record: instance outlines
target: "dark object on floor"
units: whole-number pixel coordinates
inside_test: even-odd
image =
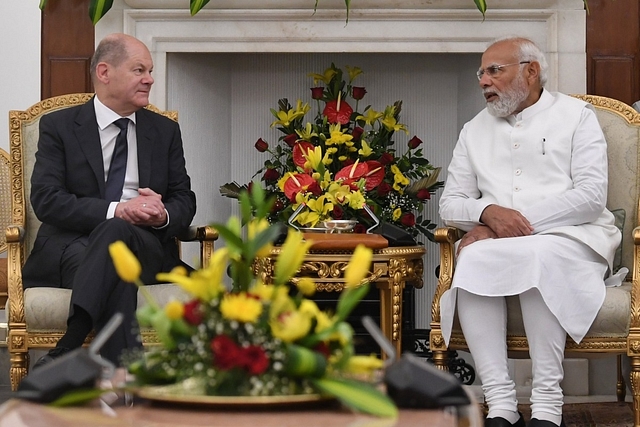
[[[558,426],[552,422],[544,420],[540,420],[536,418],[532,418],[529,423],[529,427],[566,427],[564,420],[561,420],[561,422],[559,426]]]
[[[33,370],[38,369],[50,363],[59,358],[65,354],[71,351],[71,350],[65,347],[56,347],[56,348],[49,350],[48,353],[38,359],[32,368]]]
[[[39,368],[34,370],[22,380],[16,393],[16,397],[40,403],[48,403],[57,399],[69,391],[86,388],[88,389],[96,387],[96,382],[100,377],[109,378],[113,375],[115,367],[111,362],[100,357],[99,352],[104,343],[110,338],[122,321],[123,317],[122,313],[116,313],[98,334],[92,342],[88,349],[78,348],[60,355],[55,358],[48,354],[51,360],[43,360],[43,364]]]

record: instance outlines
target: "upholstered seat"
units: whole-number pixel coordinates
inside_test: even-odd
[[[630,272],[621,286],[607,288],[604,303],[584,339],[578,344],[568,337],[564,353],[568,357],[584,357],[597,354],[616,355],[618,359],[617,395],[619,400],[625,400],[626,385],[622,376],[621,361],[623,355],[629,355],[631,363],[630,377],[634,402],[635,427],[640,427],[640,288],[637,280],[640,269],[640,231],[638,217],[640,186],[640,114],[626,104],[609,98],[589,95],[575,95],[593,105],[607,141],[609,180],[607,207],[616,214],[618,225],[622,230],[623,240],[616,257],[617,267],[627,267]],[[440,324],[440,299],[443,293],[450,288],[455,269],[454,244],[464,233],[454,228],[442,228],[435,231],[435,238],[440,247],[440,269],[438,286],[433,298],[430,343],[434,361],[440,369],[447,369],[447,350],[467,350],[465,339],[456,320],[448,349],[445,345]],[[507,297],[507,344],[510,356],[528,357],[528,346],[523,326],[518,297]]]
[[[7,304],[8,336],[7,340],[11,362],[10,373],[11,387],[15,390],[23,377],[27,375],[29,366],[29,349],[52,349],[66,330],[66,322],[69,312],[71,290],[43,287],[23,290],[21,269],[32,248],[40,222],[35,215],[29,201],[30,179],[34,164],[39,134],[39,121],[42,116],[53,111],[87,102],[94,94],[73,94],[46,99],[34,105],[25,111],[9,111],[11,175],[11,223],[6,232],[8,251],[8,299]],[[206,267],[214,249],[213,244],[218,236],[216,231],[208,226],[190,228],[185,236],[180,236],[181,241],[200,241],[200,264]],[[170,283],[145,286],[153,297],[162,305],[172,299],[184,300],[187,295],[178,287]],[[153,330],[143,329],[141,333],[145,346],[159,343]],[[160,111],[152,106],[146,107],[177,121],[177,111]],[[138,306],[145,304],[145,299],[138,293]],[[86,342],[91,342],[91,335]]]

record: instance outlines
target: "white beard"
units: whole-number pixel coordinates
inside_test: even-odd
[[[494,101],[486,103],[487,109],[490,114],[496,117],[506,117],[514,113],[520,104],[525,101],[528,95],[528,92],[523,75],[520,72],[510,87],[503,92],[501,92],[488,88],[484,90],[485,93],[490,92],[497,93],[498,99]]]

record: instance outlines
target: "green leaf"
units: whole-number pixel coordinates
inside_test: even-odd
[[[487,9],[487,5],[485,0],[474,0],[474,2],[476,5],[478,9],[482,14],[484,20],[486,9]]]
[[[370,285],[367,283],[358,287],[347,288],[343,290],[339,298],[336,308],[336,317],[341,321],[345,320],[347,317],[360,301],[369,291]]]
[[[190,11],[192,16],[198,13],[209,1],[210,0],[190,0]]]
[[[217,230],[219,234],[225,241],[226,245],[236,252],[240,252],[244,249],[244,244],[240,236],[234,231],[230,228],[223,224],[216,223],[211,225]]]
[[[113,0],[91,0],[89,7],[89,16],[92,21],[94,25],[112,8]]]
[[[51,406],[58,407],[62,407],[85,404],[100,397],[100,396],[105,393],[112,390],[99,389],[93,388],[91,389],[79,389],[73,390],[63,394],[63,395],[49,404]]]
[[[44,10],[45,6],[46,6],[47,0],[40,0],[39,6],[40,10]]]
[[[377,416],[394,418],[398,416],[398,409],[389,397],[369,384],[352,380],[324,378],[317,379],[310,378],[311,383],[321,392],[337,398],[346,406],[355,410]]]

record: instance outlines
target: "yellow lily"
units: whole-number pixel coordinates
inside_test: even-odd
[[[365,277],[368,273],[372,259],[372,250],[361,244],[359,244],[356,248],[345,270],[344,277],[346,287],[352,287],[358,285]]]
[[[392,165],[390,169],[394,176],[394,181],[393,188],[402,194],[404,188],[410,183],[409,179],[404,176],[404,175],[396,165]]]
[[[366,201],[364,197],[360,191],[355,191],[350,194],[347,198],[349,202],[349,206],[353,209],[363,209],[364,205]]]
[[[274,285],[283,285],[297,272],[305,257],[307,250],[311,247],[312,241],[304,241],[302,233],[296,231],[290,230],[281,249],[281,253],[278,257],[274,270]]]
[[[315,293],[316,289],[316,284],[311,278],[307,277],[302,277],[295,283],[297,287],[304,296],[311,296]],[[305,302],[310,300],[304,300]]]
[[[296,132],[300,139],[306,141],[311,141],[312,138],[318,136],[317,132],[314,131],[311,123],[307,122],[304,128],[299,130],[296,129]]]
[[[254,219],[250,221],[247,225],[248,235],[249,240],[253,240],[258,234],[270,227],[270,222],[265,218],[258,220]],[[259,257],[266,257],[270,252],[273,247],[272,243],[267,243],[258,250],[256,254]]]
[[[328,85],[333,77],[335,76],[337,72],[335,69],[331,68],[327,68],[324,72],[323,74],[311,73],[308,74],[308,76],[312,77],[314,82],[314,86],[318,84],[318,81],[322,81],[325,85]]]
[[[356,120],[364,120],[367,125],[373,126],[377,121],[383,117],[383,114],[372,109],[370,109],[365,112],[365,115],[360,115],[356,117]]]
[[[362,157],[366,158],[372,155],[373,151],[366,141],[363,139],[361,142],[361,149],[357,151]]]
[[[358,67],[354,67],[346,66],[345,68],[347,69],[349,77],[349,83],[353,82],[357,76],[358,76],[363,73],[362,69]]]
[[[220,311],[224,319],[235,320],[245,323],[255,323],[260,315],[262,314],[263,306],[261,301],[247,295],[245,292],[235,294],[228,294],[224,296],[220,304]]]
[[[272,285],[268,285],[263,283],[259,278],[254,285],[250,288],[249,293],[254,296],[257,296],[260,300],[265,301],[269,301],[274,298],[275,292],[276,287]]]
[[[299,99],[298,99],[294,110],[294,114],[297,116],[296,118],[304,116],[310,109],[310,105],[306,102],[304,103]]]
[[[325,144],[328,146],[333,145],[340,145],[352,140],[353,136],[349,134],[346,134],[341,131],[341,125],[338,123],[329,126],[329,130],[330,138],[326,140]]]
[[[113,260],[116,271],[119,277],[125,282],[134,283],[140,280],[141,266],[137,258],[123,241],[117,241],[109,245],[109,253]]]
[[[406,125],[398,123],[395,117],[394,117],[390,115],[389,116],[385,116],[381,121],[382,125],[389,131],[398,131],[402,130],[403,131],[407,134],[409,133],[407,128]]]
[[[304,157],[307,161],[305,162],[304,167],[306,170],[309,167],[314,170],[319,171],[324,170],[323,164],[322,159],[323,161],[322,147],[317,146],[312,150],[308,150]]]
[[[158,281],[175,283],[187,292],[202,301],[207,302],[216,297],[225,290],[222,279],[226,272],[228,256],[228,248],[224,247],[213,252],[209,266],[205,269],[196,270],[189,277],[184,268],[177,268],[168,273],[159,273],[156,277]]]

